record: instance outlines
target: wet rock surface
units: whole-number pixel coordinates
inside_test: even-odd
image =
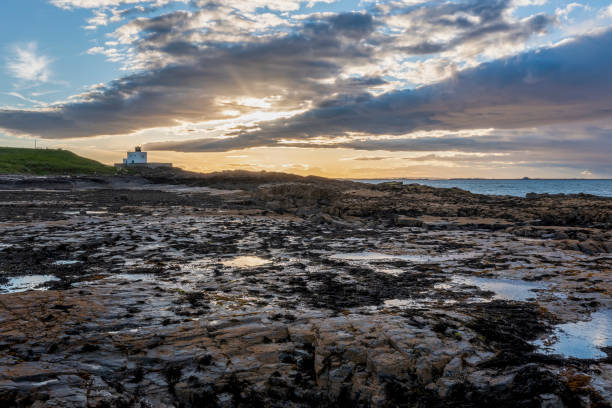
[[[526,198],[480,196],[454,189],[391,185],[373,186],[292,176],[235,174],[225,183],[222,175],[205,177],[159,173],[137,177],[70,179],[17,178],[0,180],[0,407],[245,407],[394,406],[609,407],[612,400],[612,361],[608,313],[612,309],[611,199],[588,196],[531,195]],[[578,339],[569,335],[573,323],[583,335]]]

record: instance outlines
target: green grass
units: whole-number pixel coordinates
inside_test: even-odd
[[[101,174],[114,174],[115,170],[112,166],[108,166],[93,160],[79,156],[67,150],[55,149],[38,149],[18,148],[0,147],[0,174],[7,174],[60,175]]]

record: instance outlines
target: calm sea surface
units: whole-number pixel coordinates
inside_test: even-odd
[[[576,194],[581,193],[612,197],[612,180],[608,179],[603,180],[581,179],[563,179],[559,180],[549,179],[539,179],[519,180],[515,179],[507,180],[479,179],[457,179],[441,180],[419,179],[362,179],[357,181],[371,183],[379,183],[391,181],[400,181],[406,184],[410,184],[414,183],[436,187],[446,188],[457,187],[478,194],[524,196],[529,192],[556,194]]]

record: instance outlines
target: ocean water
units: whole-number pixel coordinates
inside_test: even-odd
[[[582,193],[608,197],[612,197],[612,179],[530,179],[526,180],[520,179],[509,179],[505,180],[495,179],[443,179],[439,180],[435,179],[360,179],[355,181],[378,184],[379,183],[393,181],[400,181],[406,184],[411,184],[415,183],[435,187],[446,188],[457,187],[478,194],[519,196],[524,197],[527,193],[574,194]]]

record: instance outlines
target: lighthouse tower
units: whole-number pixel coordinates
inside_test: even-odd
[[[142,151],[141,146],[136,146],[134,152],[127,152],[127,158],[123,159],[123,164],[126,165],[147,165],[147,153]]]

